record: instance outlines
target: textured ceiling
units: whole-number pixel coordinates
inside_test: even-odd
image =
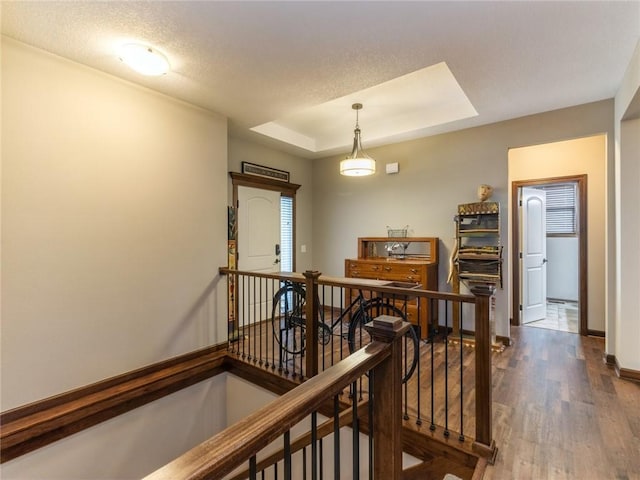
[[[620,2],[255,2],[80,2],[1,2],[2,33],[23,42],[228,116],[232,135],[246,136],[303,156],[315,157],[350,149],[355,119],[350,105],[359,92],[444,62],[478,115],[392,134],[378,133],[367,142],[367,128],[379,129],[393,117],[386,106],[399,104],[407,88],[400,88],[369,98],[359,118],[365,148],[397,140],[445,132],[614,97],[640,35],[640,0]],[[315,152],[267,138],[249,129],[268,122],[286,122],[287,128],[296,128],[296,118],[308,125],[310,111],[340,99],[346,103],[338,118],[323,117],[314,123],[324,132],[330,122],[337,138],[323,140],[328,147]],[[125,67],[114,53],[119,44],[129,40],[147,42],[167,55],[173,71],[162,77],[142,77]],[[431,115],[436,108],[446,110],[446,97],[435,96],[422,105],[415,94],[414,115]],[[313,128],[303,135],[314,135]]]

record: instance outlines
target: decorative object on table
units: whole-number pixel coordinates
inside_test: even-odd
[[[388,226],[387,227],[387,233],[389,238],[395,239],[398,241],[388,242],[385,245],[385,249],[389,255],[387,256],[392,256],[398,259],[402,259],[406,258],[406,250],[410,243],[409,241],[406,241],[408,230],[409,224],[404,227],[399,229],[394,229]],[[396,251],[402,249],[400,253]]]
[[[481,202],[485,202],[487,200],[492,196],[493,192],[493,187],[489,185],[485,184],[480,184],[482,185],[478,186],[477,193],[478,198]]]
[[[352,152],[345,159],[340,162],[340,174],[347,176],[365,176],[374,174],[376,170],[376,163],[364,150],[361,144],[361,133],[358,121],[359,120],[358,113],[363,107],[361,103],[356,103],[351,106],[356,112],[356,123],[354,133],[354,138]]]

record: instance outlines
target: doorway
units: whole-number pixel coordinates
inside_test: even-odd
[[[513,317],[515,325],[524,325],[587,334],[587,245],[586,204],[587,175],[519,181],[512,182],[513,250]]]
[[[233,205],[237,210],[238,229],[237,234],[236,264],[239,270],[268,273],[276,273],[282,270],[291,271],[295,269],[295,196],[301,185],[242,173],[230,172],[233,188]],[[237,318],[244,318],[245,314],[252,318],[264,319],[270,313],[275,286],[266,281],[263,290],[251,284],[235,286],[238,293],[243,287],[248,290],[242,297],[249,299],[246,305],[234,304],[235,314],[229,331],[237,331]]]

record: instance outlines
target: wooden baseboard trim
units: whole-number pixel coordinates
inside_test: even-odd
[[[587,331],[587,335],[590,336],[601,337],[605,337],[605,332],[603,331],[588,329]]]
[[[608,366],[616,367],[616,359],[615,355],[609,354],[605,353],[603,353],[603,362]]]
[[[622,379],[636,382],[640,382],[640,371],[626,368],[621,368],[617,359],[616,358],[615,365],[615,370],[618,377]]]
[[[83,387],[4,412],[0,416],[0,464],[126,412],[209,378],[223,371],[226,344],[206,348],[154,364]]]

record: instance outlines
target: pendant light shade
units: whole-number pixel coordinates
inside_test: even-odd
[[[368,156],[364,151],[361,144],[361,133],[358,122],[358,111],[363,108],[361,103],[352,104],[352,108],[356,111],[356,124],[354,132],[354,139],[352,153],[340,162],[340,174],[347,176],[364,176],[374,174],[376,166],[375,160]]]

